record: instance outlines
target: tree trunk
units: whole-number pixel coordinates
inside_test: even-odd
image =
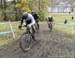
[[[2,1],[4,2],[4,7],[3,5],[4,12],[3,10],[4,20],[7,20],[6,8],[6,0]]]
[[[3,8],[3,4],[2,0],[0,2],[1,6],[0,4],[1,10]]]
[[[15,16],[15,20],[18,21],[19,20],[18,17],[18,13],[16,12],[18,12],[15,6],[16,4],[16,0],[14,0],[14,6]]]

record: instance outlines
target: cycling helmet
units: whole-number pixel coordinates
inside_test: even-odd
[[[34,10],[30,13],[32,14],[35,14],[36,12]]]
[[[26,19],[28,17],[28,13],[26,12],[24,12],[23,15]]]

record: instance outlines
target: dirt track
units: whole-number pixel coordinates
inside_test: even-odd
[[[53,32],[49,32],[48,28],[43,26],[40,28],[40,31],[38,35],[36,36],[37,40],[36,44],[34,44],[33,48],[28,52],[26,52],[26,53],[22,51],[19,47],[19,41],[14,43],[13,44],[6,47],[0,48],[0,58],[75,58],[75,42],[74,38],[75,40],[74,36],[72,39],[72,36],[66,35],[65,34],[60,32],[56,30],[53,30]]]

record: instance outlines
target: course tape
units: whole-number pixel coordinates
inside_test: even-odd
[[[0,35],[4,34],[11,33],[12,31],[0,32]],[[14,31],[13,31],[14,32]]]
[[[21,21],[16,21],[18,22],[0,22],[0,24],[12,24],[20,22]],[[11,31],[0,32],[0,35],[5,34],[9,34],[7,33],[15,32],[13,31],[15,30]]]
[[[65,25],[70,26],[75,26],[75,23],[66,23],[68,24],[60,23],[54,23],[57,25],[63,25],[67,26]]]
[[[18,22],[0,22],[0,24],[13,24]]]

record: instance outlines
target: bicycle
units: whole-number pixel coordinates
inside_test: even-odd
[[[34,35],[34,31],[32,30],[27,30],[27,33],[24,32],[20,38],[20,48],[25,52],[30,50],[31,49],[31,45],[33,44],[31,44],[34,40],[32,36],[33,33]],[[22,27],[27,27],[25,26],[24,26]]]
[[[48,22],[48,29],[49,27],[51,33],[52,30],[52,26],[53,28],[52,23],[53,22]]]

